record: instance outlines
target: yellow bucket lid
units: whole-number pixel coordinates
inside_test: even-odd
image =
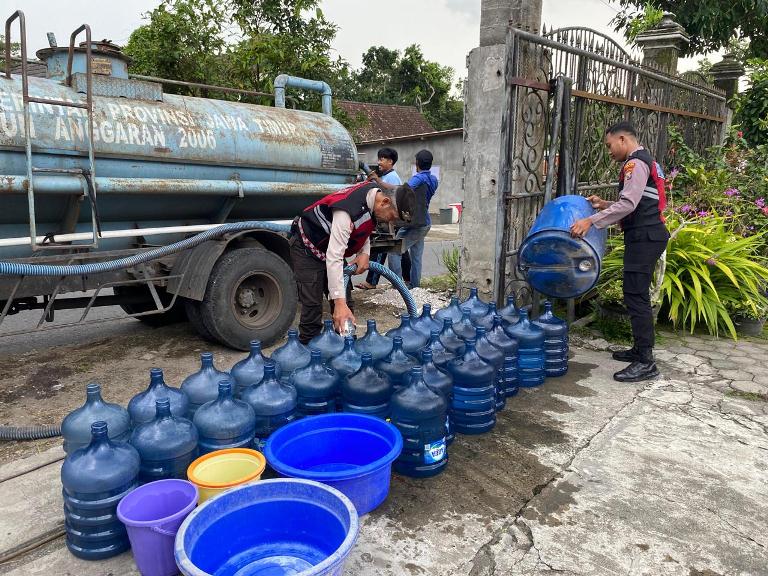
[[[188,479],[198,486],[210,488],[227,488],[259,478],[265,469],[266,459],[261,453],[255,450],[242,448],[235,448],[211,452],[198,458],[190,464],[187,470]]]

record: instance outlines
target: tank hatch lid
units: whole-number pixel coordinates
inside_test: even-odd
[[[99,41],[91,41],[91,63],[94,76],[100,75],[118,78],[128,79],[128,65],[131,61],[130,57],[122,53],[121,48],[107,39]],[[69,46],[65,47],[51,47],[36,51],[37,58],[47,64],[47,78],[65,82],[69,52]],[[81,42],[79,46],[74,49],[72,72],[86,73],[86,42]]]

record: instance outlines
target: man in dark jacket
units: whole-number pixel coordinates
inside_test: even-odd
[[[397,238],[402,239],[403,245],[403,252],[410,256],[411,264],[409,287],[414,288],[419,287],[422,269],[422,259],[426,237],[431,227],[431,219],[429,213],[429,204],[438,187],[438,180],[431,172],[433,157],[430,151],[425,149],[419,151],[415,156],[416,174],[408,181],[408,185],[415,191],[416,207],[412,222],[404,226],[398,231]],[[401,254],[392,254],[389,258],[391,270],[402,277],[403,275]]]
[[[305,344],[321,332],[322,324],[322,309],[324,294],[329,294],[335,329],[341,333],[347,321],[356,322],[347,299],[348,294],[344,287],[343,270],[346,258],[354,257],[350,263],[356,264],[358,273],[365,272],[369,268],[370,238],[377,222],[410,221],[415,207],[414,191],[406,185],[391,189],[378,187],[376,183],[364,182],[326,196],[309,206],[294,220],[290,248],[293,271],[296,278],[299,300],[301,304],[300,330],[300,341]]]
[[[638,144],[636,131],[629,122],[621,122],[607,129],[605,142],[613,159],[622,163],[619,179],[619,199],[615,202],[606,201],[597,196],[588,197],[593,207],[599,210],[595,215],[576,221],[571,228],[572,236],[583,237],[592,225],[602,228],[619,223],[624,233],[624,266],[623,281],[624,303],[630,315],[634,345],[631,349],[613,353],[613,359],[631,363],[626,368],[614,374],[614,379],[621,382],[636,382],[656,378],[660,374],[653,358],[654,334],[654,322],[650,298],[650,286],[656,263],[666,249],[669,236],[662,214],[666,204],[663,172],[649,152]]]

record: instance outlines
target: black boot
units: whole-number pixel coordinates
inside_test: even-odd
[[[617,361],[630,363],[635,361],[639,359],[639,355],[636,349],[634,347],[627,350],[616,351],[612,353],[612,358]]]
[[[614,374],[614,380],[621,382],[637,382],[654,379],[659,376],[660,373],[653,358],[652,350],[642,350],[637,350],[637,358],[628,366],[622,370]]]

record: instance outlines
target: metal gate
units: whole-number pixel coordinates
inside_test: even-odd
[[[533,296],[517,266],[517,250],[544,203],[559,195],[568,193],[599,194],[606,198],[615,197],[618,169],[604,148],[605,129],[622,120],[632,121],[638,132],[640,141],[665,167],[669,165],[668,128],[674,125],[693,149],[700,152],[721,142],[726,118],[725,94],[700,80],[669,76],[655,69],[636,63],[622,47],[597,31],[581,28],[563,28],[539,34],[511,28],[507,39],[506,98],[503,117],[497,219],[495,300],[500,303],[506,294],[514,293],[524,301]]]

